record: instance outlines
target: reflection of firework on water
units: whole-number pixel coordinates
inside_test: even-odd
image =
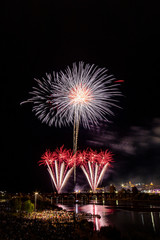
[[[39,161],[39,165],[43,165],[42,164],[47,166],[47,169],[58,193],[60,193],[62,189],[67,181],[73,169],[74,159],[74,155],[73,157],[72,151],[64,149],[63,150],[63,145],[60,149],[56,149],[56,151],[52,152],[51,153],[48,149],[43,155],[42,154],[41,161]]]
[[[91,151],[87,151],[79,152],[77,155],[77,161],[78,163],[81,167],[84,173],[93,192],[97,191],[96,190],[96,189],[101,181],[108,166],[112,160],[112,154],[107,149],[105,152],[101,151],[100,153],[95,152],[97,151],[89,150]]]

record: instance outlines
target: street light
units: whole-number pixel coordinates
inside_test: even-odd
[[[38,192],[35,192],[35,211],[36,211],[37,199]]]

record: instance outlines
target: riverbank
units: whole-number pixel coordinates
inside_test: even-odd
[[[89,222],[85,219],[78,221],[74,220],[73,222],[69,221],[63,222],[65,223],[58,222],[55,224],[52,223],[51,219],[40,219],[36,218],[34,219],[26,218],[18,216],[10,215],[3,213],[1,213],[0,220],[0,240],[18,240],[16,239],[23,240],[67,240],[94,240],[98,239],[103,240],[103,239],[110,240],[127,240],[122,237],[120,232],[118,230],[111,226],[103,228],[99,231],[94,231],[93,224],[92,222]]]

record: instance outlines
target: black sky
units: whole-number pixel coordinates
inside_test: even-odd
[[[31,111],[31,104],[20,106],[20,102],[28,98],[28,93],[36,82],[32,79],[44,77],[46,72],[58,71],[75,62],[82,61],[89,63],[94,63],[99,66],[108,68],[110,72],[114,74],[116,78],[125,80],[121,90],[125,96],[121,103],[123,110],[117,112],[111,123],[104,130],[104,124],[99,131],[105,137],[100,139],[96,132],[91,132],[80,129],[79,148],[84,148],[88,146],[97,147],[110,147],[115,154],[116,162],[113,170],[107,176],[106,183],[110,181],[124,181],[134,177],[146,181],[152,180],[160,183],[160,177],[156,169],[160,168],[160,141],[159,81],[160,77],[159,52],[160,33],[159,28],[159,8],[157,2],[137,1],[91,1],[87,0],[67,1],[34,1],[29,2],[19,1],[5,1],[2,38],[3,39],[2,52],[1,97],[1,170],[0,190],[17,191],[29,191],[34,190],[51,191],[52,187],[47,172],[43,167],[38,167],[37,163],[42,153],[48,148],[54,149],[64,144],[67,148],[72,148],[72,128],[52,128],[40,122]],[[127,147],[122,151],[118,150],[116,138],[120,139],[119,146],[127,139],[127,146],[134,146],[135,152],[128,152]],[[108,131],[112,137],[112,144],[105,140]],[[147,141],[146,149],[140,143]],[[95,146],[98,141],[103,144]]]

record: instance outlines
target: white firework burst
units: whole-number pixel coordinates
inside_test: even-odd
[[[58,120],[57,109],[53,104],[54,99],[53,98],[53,94],[54,92],[52,87],[54,79],[55,79],[55,74],[53,71],[53,76],[52,78],[51,74],[46,74],[46,79],[44,78],[42,78],[42,80],[37,79],[33,79],[37,82],[37,87],[33,87],[31,92],[28,93],[32,95],[32,97],[25,101],[21,102],[21,104],[28,103],[30,102],[34,104],[32,110],[38,118],[39,119],[44,123],[48,124],[50,126],[54,124],[57,125]]]
[[[54,124],[56,126],[68,125],[76,123],[82,123],[83,127],[90,128],[90,125],[93,124],[97,125],[100,120],[107,120],[107,115],[114,115],[112,108],[114,106],[118,107],[116,97],[121,95],[121,94],[118,88],[119,83],[117,83],[114,76],[108,74],[108,70],[105,68],[99,68],[93,64],[92,65],[88,64],[85,65],[83,62],[79,62],[79,64],[74,63],[72,68],[68,67],[65,71],[61,71],[57,74],[53,73],[53,78],[51,74],[46,74],[46,79],[42,78],[42,81],[35,79],[39,85],[37,87],[33,87],[33,91],[29,93],[33,96],[22,103],[29,102],[34,102],[33,110],[35,114],[41,121],[46,123],[50,126]]]

